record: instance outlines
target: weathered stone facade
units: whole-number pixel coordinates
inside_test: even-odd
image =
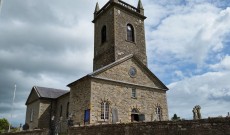
[[[61,133],[66,133],[68,130],[68,126],[69,110],[70,112],[69,108],[70,104],[69,100],[70,98],[70,93],[66,93],[68,94],[63,95],[56,100],[53,105],[53,109],[54,107],[55,109],[53,113],[55,117],[54,121],[53,122],[54,128],[58,129],[57,130],[56,132]]]
[[[83,125],[84,123],[84,111],[90,108],[90,99],[91,95],[90,90],[91,88],[90,84],[90,80],[86,77],[83,78],[79,80],[71,86],[70,91],[70,112],[73,116],[74,124],[78,124]]]
[[[37,128],[42,128],[40,129],[46,128],[50,126],[51,112],[51,106],[50,106],[52,102],[51,100],[40,100],[40,105],[39,109],[40,107],[39,112],[39,118],[38,116],[39,123]]]
[[[115,109],[118,111],[118,116],[119,122],[125,122],[123,123],[131,122],[132,109],[138,109],[138,114],[142,114],[146,117],[144,121],[154,121],[158,120],[156,115],[156,111],[157,107],[161,108],[161,120],[168,120],[168,111],[166,93],[167,89],[145,66],[139,59],[132,55],[129,55],[120,60],[86,76],[81,79],[74,82],[68,85],[71,89],[70,91],[71,113],[73,113],[73,119],[76,125],[79,124],[81,125],[84,124],[84,114],[85,110],[90,110],[90,124],[105,123],[112,123],[112,110]],[[109,117],[107,120],[101,119],[101,114],[103,113],[101,109],[101,103],[105,101],[109,103]],[[131,67],[136,68],[136,75],[133,77],[130,76],[129,71]],[[136,97],[132,97],[132,89],[134,88],[136,92]]]
[[[28,105],[27,106],[26,115],[26,119],[25,123],[26,123],[28,124],[30,129],[38,128],[38,123],[39,113],[40,105],[40,101],[34,101],[34,102]],[[31,116],[32,110],[33,112],[33,116]]]
[[[135,54],[146,66],[147,64],[146,48],[145,41],[144,20],[146,17],[139,13],[134,11],[135,10],[133,6],[127,4],[128,8],[124,6],[122,2],[113,2],[109,1],[101,10],[95,12],[95,17],[93,21],[95,30],[94,45],[94,71],[113,62],[130,54]],[[127,34],[126,30],[127,24],[131,24],[134,29],[134,42],[127,41]],[[101,31],[103,26],[106,26],[107,32],[106,31],[107,37],[106,42],[102,43],[101,39],[102,39]]]
[[[49,129],[53,132],[66,132],[68,127],[67,126],[67,120],[68,116],[66,115],[67,111],[67,105],[69,101],[69,92],[67,91],[60,91],[55,89],[38,87],[37,88],[36,86],[32,88],[30,95],[28,98],[26,103],[27,107],[26,115],[26,119],[25,124],[26,122],[29,126],[29,130],[38,129]],[[49,91],[50,89],[56,92],[53,93]],[[45,89],[46,95],[44,95],[44,90],[41,89]],[[62,115],[60,111],[62,107]]]
[[[131,113],[132,109],[137,108],[141,113],[145,114],[145,121],[154,121],[156,117],[156,107],[161,105],[162,111],[162,120],[168,120],[168,115],[166,95],[166,91],[160,90],[156,80],[154,83],[154,78],[151,78],[146,71],[141,68],[141,66],[136,63],[134,59],[129,59],[97,75],[94,76],[97,78],[92,79],[91,88],[91,123],[99,123],[104,121],[100,119],[101,109],[101,102],[104,100],[110,102],[110,109],[115,108],[118,110],[118,117],[120,120],[120,122],[131,122]],[[137,71],[137,75],[134,77],[130,77],[129,72],[130,67],[135,67]],[[132,98],[132,90],[134,87],[136,90],[136,98]],[[112,112],[110,111],[110,117],[108,123],[112,123]]]
[[[131,113],[132,109],[137,108],[141,114],[145,114],[145,121],[155,121],[156,116],[155,112],[157,105],[161,105],[164,109],[163,114],[163,119],[161,120],[167,120],[168,118],[167,109],[167,105],[165,101],[166,99],[166,93],[164,92],[159,91],[156,89],[147,89],[143,87],[130,85],[107,81],[103,80],[99,80],[95,79],[92,83],[92,88],[91,109],[91,123],[100,123],[104,121],[101,117],[101,102],[105,100],[106,101],[108,101],[110,106],[110,110],[114,108],[118,110],[118,114],[119,122],[126,123],[131,122]],[[137,92],[137,96],[136,98],[132,98],[131,96],[131,92],[133,87],[135,87]],[[108,123],[112,123],[112,112],[110,111],[109,116]]]
[[[99,19],[95,22],[94,23],[94,61],[94,65],[93,69],[95,70],[100,68],[111,63],[115,61],[114,42],[115,44],[114,29],[114,18],[112,17],[110,17],[114,14],[112,10],[108,10],[103,13],[104,15],[99,17]],[[106,42],[102,43],[101,38],[101,30],[103,26],[106,26],[107,31],[106,34],[107,37]]]

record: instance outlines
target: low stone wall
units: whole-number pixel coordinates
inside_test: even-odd
[[[80,127],[73,127],[69,129],[69,135],[230,135],[230,118],[217,118],[213,119],[191,120],[173,122],[173,121],[154,122],[132,123],[124,124],[96,125]]]
[[[153,122],[130,123],[124,124],[126,123],[118,124],[113,124],[103,125],[105,124],[77,127],[71,127],[69,130],[69,135],[230,135],[230,118],[218,118],[212,119],[214,118],[210,119],[194,120],[179,121],[175,122],[171,121]],[[0,135],[49,135],[49,131],[47,130],[36,130],[34,131],[27,131],[15,133],[6,133]]]
[[[49,130],[35,130],[33,131],[26,131],[11,133],[5,133],[1,134],[0,132],[0,135],[49,135]]]

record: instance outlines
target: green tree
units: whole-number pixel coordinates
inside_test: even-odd
[[[179,121],[180,119],[181,118],[176,115],[178,114],[174,114],[174,116],[170,119],[173,121]]]
[[[0,120],[0,133],[1,133],[5,131],[9,128],[9,121],[8,123],[7,119],[3,118],[1,119]]]

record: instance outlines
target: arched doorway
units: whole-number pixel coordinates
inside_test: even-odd
[[[139,120],[139,113],[138,109],[134,108],[133,110],[132,108],[131,115],[131,122],[138,122]]]

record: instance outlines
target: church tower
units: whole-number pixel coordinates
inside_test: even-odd
[[[145,38],[144,21],[146,18],[144,15],[144,10],[142,5],[141,0],[139,0],[137,7],[134,7],[123,1],[119,0],[110,0],[100,9],[97,2],[94,14],[94,20],[92,21],[94,24],[94,56],[93,69],[94,71],[130,54],[135,55],[143,64],[147,66],[147,60],[146,51]]]

